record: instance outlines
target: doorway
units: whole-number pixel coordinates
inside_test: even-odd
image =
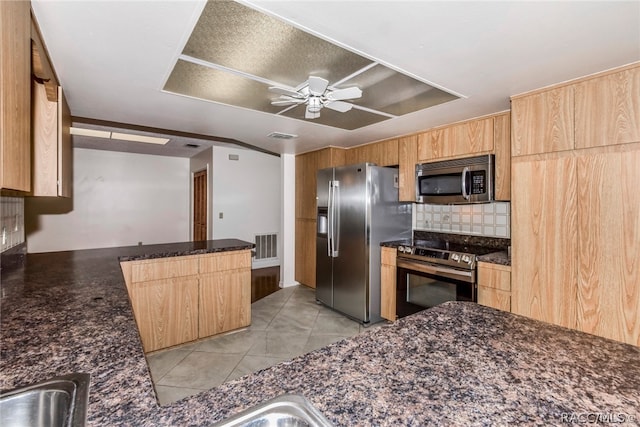
[[[207,170],[201,170],[203,171],[196,172],[193,177],[193,241],[200,241],[207,240]]]

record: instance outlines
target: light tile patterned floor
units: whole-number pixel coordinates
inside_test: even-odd
[[[282,289],[252,304],[252,323],[250,327],[241,331],[154,353],[147,356],[149,366],[159,402],[163,405],[220,385],[224,382],[268,367],[350,336],[356,335],[365,329],[361,325],[315,302],[315,290],[304,286],[296,286]]]

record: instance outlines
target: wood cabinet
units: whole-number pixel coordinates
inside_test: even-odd
[[[640,275],[636,264],[640,253],[638,238],[640,227],[640,199],[634,187],[640,180],[640,144],[637,140],[638,124],[638,71],[640,63],[631,65],[519,97],[522,103],[513,103],[513,118],[527,116],[528,98],[545,97],[558,98],[560,93],[575,95],[575,107],[567,113],[548,115],[546,121],[513,126],[512,188],[512,312],[640,346]],[[545,153],[518,157],[517,145],[535,148],[535,153],[546,149]],[[575,114],[575,134],[565,127]],[[553,140],[569,139],[560,151]]]
[[[214,254],[200,258],[198,339],[228,331],[248,326],[251,322],[251,257],[249,251]]]
[[[399,138],[398,143],[399,184],[399,200],[406,202],[415,202],[416,198],[415,177],[415,166],[418,162],[417,145],[418,135],[412,135],[405,137]]]
[[[612,73],[586,80],[575,85],[575,147],[578,149],[601,146],[640,142],[640,66],[636,66]]]
[[[229,252],[122,262],[121,265],[145,352],[149,352],[247,326],[251,323],[251,250]]]
[[[32,123],[33,149],[32,196],[52,196],[71,197],[72,179],[72,144],[70,132],[71,122],[71,114],[61,87],[57,88],[57,101],[51,102],[47,95],[45,85],[34,82],[32,87],[33,101]]]
[[[455,157],[467,157],[471,155],[487,153],[494,151],[494,124],[493,117],[481,119],[476,119],[456,124],[438,128],[419,134],[418,139],[418,161],[425,162]]]
[[[511,310],[511,267],[495,264],[483,262],[479,262],[477,267],[478,279],[478,303],[487,306],[510,312]]]
[[[316,284],[316,229],[317,207],[316,202],[317,180],[317,171],[324,168],[345,165],[345,150],[332,147],[296,156],[296,228],[295,245],[296,249],[295,258],[295,280],[304,285],[315,288]]]
[[[494,116],[494,143],[495,165],[495,181],[494,185],[495,195],[495,199],[499,201],[509,201],[511,198],[511,114],[508,112]]]
[[[393,166],[398,165],[399,161],[398,150],[398,139],[393,139],[372,143],[356,147],[346,150],[345,155],[345,165],[367,162],[374,163],[379,166]]]
[[[570,150],[574,149],[574,114],[573,110],[574,96],[573,87],[561,87],[551,90],[538,92],[524,96],[513,97],[511,102],[512,108],[511,112],[512,126],[512,156],[520,156]]]
[[[26,192],[31,191],[31,85],[31,49],[30,26],[30,1],[1,1],[0,6],[0,85],[1,89],[0,94],[0,188],[5,189]]]
[[[396,284],[397,276],[396,255],[397,251],[395,248],[385,247],[381,247],[381,317],[391,321],[396,321]]]
[[[514,161],[513,166],[511,213],[512,271],[512,312],[537,319],[571,328],[576,328],[576,301],[577,283],[575,274],[577,258],[577,206],[575,157],[565,155],[560,157]]]
[[[640,257],[640,194],[637,190],[637,184],[640,180],[640,144],[633,144],[633,151],[614,151],[602,153],[586,152],[577,158],[578,202],[577,324],[579,329],[585,332],[640,346],[640,269],[637,264]]]

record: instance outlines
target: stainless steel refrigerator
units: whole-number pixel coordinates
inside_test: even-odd
[[[316,300],[364,324],[380,321],[380,242],[411,237],[412,229],[411,203],[398,203],[398,169],[379,167],[369,162],[348,166],[324,169],[317,172],[317,236],[316,267]]]

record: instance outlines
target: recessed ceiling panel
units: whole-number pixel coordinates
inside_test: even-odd
[[[342,113],[331,110],[327,108],[320,109],[320,117],[309,121],[314,123],[321,124],[348,130],[353,130],[389,119],[388,117],[360,110],[354,108],[347,112]],[[306,106],[300,105],[282,114],[284,116],[298,119],[305,120],[305,116]]]
[[[282,21],[232,1],[210,0],[205,7],[197,24],[183,52],[184,54],[293,87],[303,82],[311,75],[325,78],[331,83],[339,81],[372,62],[366,58],[305,32]]]
[[[272,95],[268,90],[268,86],[262,83],[230,73],[181,60],[179,59],[164,88],[167,91],[236,106],[272,113],[280,112],[282,107],[275,107],[270,104]]]
[[[338,86],[338,88],[356,85],[363,91],[362,98],[353,101],[356,104],[362,105],[368,108],[399,116],[420,110],[449,101],[459,98],[458,97],[401,73],[379,64],[348,80],[343,86]]]
[[[458,98],[457,97],[301,30],[285,22],[230,0],[209,0],[204,9],[191,35],[164,88],[166,91],[274,114],[282,112],[283,106],[300,102],[304,103],[280,114],[284,116],[348,130],[353,130]],[[318,118],[305,119],[306,104],[324,104],[331,101],[331,93],[338,94],[333,90],[357,87],[362,90],[362,97],[335,98],[340,102],[350,102],[359,107],[343,113],[323,107]],[[302,85],[311,76],[325,79],[322,90],[314,94]],[[275,86],[278,90],[269,91],[269,86]],[[277,100],[281,107],[270,105]]]

